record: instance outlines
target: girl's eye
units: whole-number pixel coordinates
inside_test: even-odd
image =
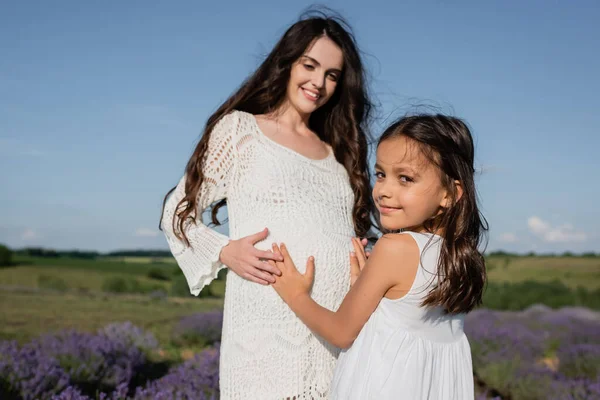
[[[314,70],[316,68],[313,65],[309,64],[304,64],[305,69],[309,70],[310,71]]]
[[[385,177],[384,173],[380,172],[376,172],[375,175],[376,178],[379,179],[383,179]]]
[[[399,178],[401,182],[409,183],[407,182],[413,182],[413,179],[410,177],[405,175],[401,175]]]

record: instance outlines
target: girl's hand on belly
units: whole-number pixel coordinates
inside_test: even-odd
[[[360,275],[367,262],[368,255],[364,248],[366,244],[367,240],[365,239],[352,238],[352,242],[354,250],[350,255],[350,264],[351,268],[350,273],[350,286],[353,286],[356,281]]]
[[[303,296],[308,296],[314,280],[314,257],[309,257],[306,268],[306,273],[301,275],[291,258],[291,256],[283,243],[280,247],[273,243],[273,253],[282,255],[284,261],[279,261],[275,262],[271,261],[269,263],[277,268],[281,271],[281,276],[277,276],[272,286],[283,300],[291,307],[291,303],[296,299]]]

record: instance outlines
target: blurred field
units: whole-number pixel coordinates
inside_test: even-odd
[[[160,341],[167,340],[175,323],[183,316],[213,309],[221,309],[225,282],[221,280],[213,281],[209,288],[214,298],[199,298],[189,295],[186,287],[173,296],[172,285],[182,285],[183,276],[172,258],[159,263],[149,258],[126,257],[112,260],[104,258],[92,260],[65,258],[49,258],[16,256],[14,266],[0,269],[0,339],[15,339],[22,343],[42,333],[72,328],[83,331],[94,331],[112,322],[129,321],[155,334]],[[142,290],[146,289],[150,293],[106,293],[102,291],[104,283],[113,278],[123,278],[129,281],[135,280]],[[151,279],[149,275],[151,271],[163,272],[167,280]]]
[[[182,316],[205,311],[222,308],[222,300],[218,299],[172,298],[161,300],[152,300],[148,296],[101,294],[81,294],[23,291],[13,291],[4,289],[0,291],[0,339],[15,339],[23,343],[40,334],[65,329],[74,329],[92,332],[113,322],[129,321],[155,334],[158,340],[164,343],[168,341],[173,326]]]
[[[0,269],[0,339],[16,339],[26,341],[41,333],[68,328],[91,331],[116,321],[130,321],[154,333],[160,340],[168,338],[173,326],[182,316],[221,307],[225,280],[214,280],[210,287],[212,298],[197,298],[190,296],[180,271],[173,259],[166,258],[159,260],[148,257],[134,257],[102,258],[95,260],[64,258],[21,257],[16,258],[16,266]],[[570,288],[582,287],[591,290],[600,290],[600,258],[568,257],[520,257],[499,256],[488,258],[488,264],[490,283],[514,283],[527,281],[546,282],[559,281]],[[122,278],[136,281],[142,289],[139,293],[104,293],[103,283],[112,278]],[[151,271],[155,274],[164,274],[164,279],[153,279]],[[180,291],[171,291],[174,285],[180,285]]]
[[[88,260],[65,258],[15,257],[16,266],[7,268],[0,268],[0,286],[14,286],[30,288],[40,288],[40,277],[47,277],[56,278],[64,281],[68,289],[82,292],[95,291],[101,291],[103,282],[110,278],[119,277],[126,278],[135,278],[141,285],[152,285],[155,289],[162,288],[169,294],[172,285],[172,281],[164,281],[148,278],[149,271],[156,270],[163,271],[170,279],[180,274],[180,270],[173,259],[165,259],[164,263],[148,262],[149,258],[143,258],[139,260],[134,257],[126,257],[117,261],[113,261],[103,258],[99,260]],[[224,292],[224,281],[215,281],[210,290],[218,296],[222,296]]]
[[[600,257],[518,257],[501,256],[497,257],[488,257],[487,262],[489,282],[522,282],[528,280],[543,282],[549,282],[557,280],[569,287],[574,288],[579,286],[589,289],[600,289]]]
[[[173,257],[102,257],[102,261],[119,262],[132,263],[149,264],[154,263],[158,264],[162,263],[175,265],[177,263]]]

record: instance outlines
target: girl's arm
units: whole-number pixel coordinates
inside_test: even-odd
[[[314,277],[314,258],[309,258],[305,275],[300,274],[291,259],[284,244],[280,248],[285,261],[276,263],[282,274],[273,285],[276,291],[300,319],[314,332],[337,347],[349,348],[388,290],[394,286],[411,287],[419,262],[419,249],[411,235],[385,235],[375,245],[363,270],[336,312],[331,311],[319,305],[309,295]],[[357,259],[352,257],[353,269],[357,268]],[[274,251],[280,250],[274,246]]]

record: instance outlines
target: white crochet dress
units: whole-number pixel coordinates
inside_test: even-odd
[[[316,270],[312,298],[327,309],[337,310],[349,288],[349,253],[354,232],[352,217],[354,197],[345,168],[337,162],[332,152],[323,160],[312,160],[271,140],[261,132],[253,115],[236,110],[222,118],[212,132],[204,172],[206,177],[199,198],[199,208],[204,209],[217,200],[227,198],[230,237],[223,235],[197,221],[196,225],[190,224],[185,228],[192,247],[187,247],[173,234],[172,221],[176,205],[184,194],[185,176],[166,203],[162,225],[170,247],[191,288],[191,292],[196,295],[217,276],[217,272],[224,267],[218,260],[221,249],[232,239],[239,239],[268,227],[271,235],[255,247],[268,251],[273,242],[285,242],[299,269],[303,272],[309,255],[315,256]],[[339,350],[313,334],[293,313],[270,286],[264,286],[243,279],[233,272],[227,274],[220,366],[221,399],[327,399]]]

